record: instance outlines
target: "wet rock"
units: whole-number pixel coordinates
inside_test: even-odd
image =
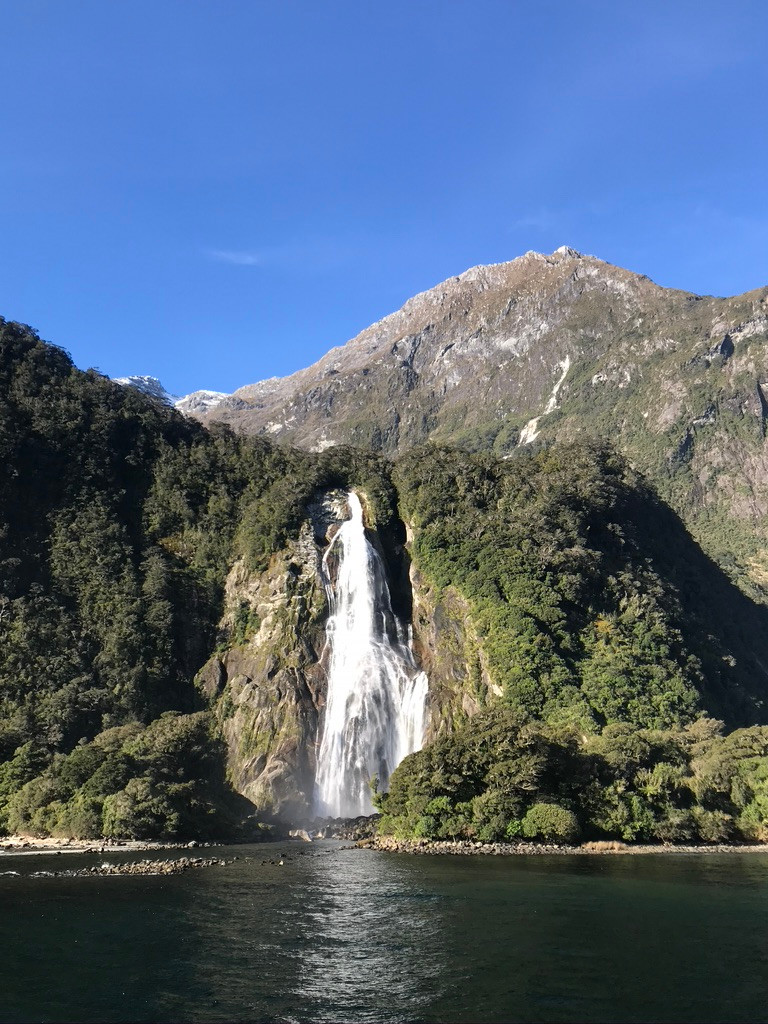
[[[104,863],[87,868],[52,872],[44,871],[32,873],[32,877],[77,877],[125,875],[171,875],[182,874],[197,868],[216,866],[223,866],[232,862],[221,858],[189,858],[185,857],[174,860],[146,860],[123,863]]]
[[[300,839],[306,842],[312,842],[312,836],[304,829],[291,829],[288,834],[290,838],[295,838]]]
[[[310,835],[317,839],[344,839],[356,842],[374,836],[378,822],[381,817],[380,813],[368,816],[364,815],[353,818],[319,819],[314,822],[314,827],[310,830]]]

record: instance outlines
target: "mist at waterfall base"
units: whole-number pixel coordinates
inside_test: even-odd
[[[322,561],[330,610],[326,634],[328,686],[316,775],[315,808],[319,815],[348,818],[374,813],[370,783],[374,777],[384,789],[392,772],[405,756],[421,748],[424,736],[427,677],[415,664],[410,644],[409,628],[402,625],[392,611],[384,564],[379,554],[366,537],[362,505],[356,493],[346,495],[351,517],[339,527]],[[337,561],[336,578],[332,579],[332,562]]]

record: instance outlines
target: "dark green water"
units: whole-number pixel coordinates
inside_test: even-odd
[[[761,855],[703,856],[440,858],[399,856],[340,848],[330,842],[313,846],[243,847],[225,852],[253,859],[176,877],[56,879],[0,876],[3,947],[0,959],[0,1020],[18,1021],[754,1021],[768,1018],[768,857]],[[94,863],[94,858],[1,856],[0,870],[30,871]],[[278,849],[290,853],[284,867],[260,863]]]

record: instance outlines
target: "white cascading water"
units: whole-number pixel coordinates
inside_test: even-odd
[[[353,817],[374,812],[369,781],[376,776],[384,789],[393,770],[406,755],[422,748],[428,677],[415,666],[408,635],[393,615],[384,567],[379,556],[366,537],[360,500],[353,491],[347,496],[351,517],[341,525],[323,559],[330,611],[326,632],[329,658],[327,697],[317,767],[315,801],[317,814],[333,817]],[[329,569],[329,555],[339,547],[337,578],[332,585]]]

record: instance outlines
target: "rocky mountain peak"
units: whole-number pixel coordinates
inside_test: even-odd
[[[135,375],[113,379],[115,383],[120,385],[134,388],[151,397],[156,399],[164,404],[173,405],[178,400],[178,396],[171,395],[156,377]]]
[[[184,415],[201,417],[211,412],[221,401],[229,396],[225,393],[208,390],[199,390],[182,397],[176,396],[169,393],[159,380],[152,376],[127,376],[129,377],[113,378],[114,383],[124,386],[134,388],[166,405],[174,406]]]
[[[426,441],[491,450],[500,457],[512,457],[520,447],[587,436],[608,438],[654,481],[691,526],[720,515],[729,518],[729,544],[754,551],[749,577],[768,587],[768,547],[754,538],[768,535],[768,448],[768,319],[765,288],[730,298],[716,298],[658,286],[648,278],[563,245],[550,254],[529,252],[509,262],[475,266],[411,298],[399,309],[325,355],[316,364],[289,376],[243,387],[199,418],[225,421],[238,430],[317,450],[336,444],[353,444],[395,454]]]
[[[557,255],[574,258],[582,258],[584,254],[567,245],[562,245],[555,250],[552,255],[553,257]]]
[[[210,413],[225,399],[230,396],[226,393],[203,389],[189,394],[179,399],[174,402],[175,408],[186,416],[200,416]]]
[[[345,442],[370,445],[392,451],[429,438],[450,440],[460,431],[516,420],[519,428],[546,409],[566,359],[575,366],[581,356],[595,357],[608,339],[625,332],[627,324],[647,323],[683,294],[659,288],[647,279],[564,246],[549,255],[531,252],[508,262],[475,266],[408,300],[400,309],[364,330],[344,345],[331,350],[313,366],[287,377],[245,386],[219,403],[210,416],[247,432],[266,433],[314,448]],[[561,385],[563,399],[569,390],[567,379]]]

